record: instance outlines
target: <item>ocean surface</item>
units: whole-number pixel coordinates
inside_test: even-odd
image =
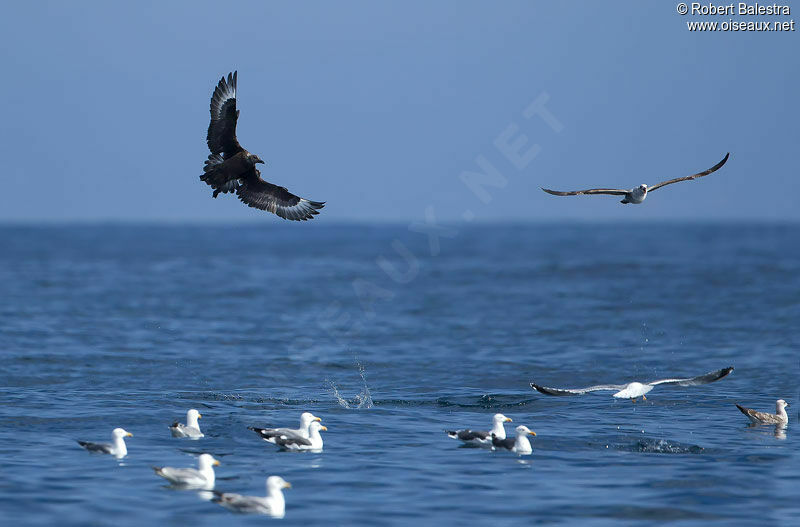
[[[4,525],[259,525],[276,520],[291,525],[522,525],[640,525],[670,521],[684,525],[799,524],[800,226],[788,224],[507,224],[459,226],[439,239],[408,230],[405,225],[329,225],[319,219],[302,225],[266,220],[263,224],[212,226],[141,225],[0,226],[0,516]],[[191,491],[173,490],[151,470],[152,465],[193,466],[202,451],[218,457],[217,490],[264,495],[264,477],[276,473],[291,482],[284,520],[235,514]],[[572,397],[549,397],[531,390],[529,382],[566,387],[700,374],[728,366],[736,371],[716,383],[692,388],[657,386],[644,401],[614,400],[608,392]],[[497,411],[536,431],[531,457],[464,447],[444,434],[447,428],[486,428]],[[327,428],[323,453],[285,453],[258,438],[247,426],[294,426],[306,409],[321,417]],[[778,397],[791,403],[789,428],[751,427],[733,403],[773,412]],[[132,432],[124,460],[86,453],[75,440],[107,441],[116,426]],[[184,418],[187,408],[198,408],[205,439],[172,439],[167,426]]]

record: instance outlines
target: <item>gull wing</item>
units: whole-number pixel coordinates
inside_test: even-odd
[[[236,129],[239,113],[236,107],[236,96],[237,72],[228,73],[227,81],[223,76],[214,91],[210,105],[211,118],[207,134],[207,144],[212,154],[222,154],[226,160],[243,150],[236,137]]]
[[[689,176],[672,179],[661,182],[647,188],[648,192],[651,192],[659,188],[670,184],[694,179],[708,175],[714,172],[724,165],[728,159],[730,154],[726,153],[725,157],[718,163],[709,169]]]
[[[302,221],[308,220],[319,214],[318,209],[324,208],[325,203],[307,200],[291,193],[286,188],[267,182],[260,177],[260,172],[253,167],[240,182],[235,192],[241,201],[251,207],[269,211],[284,219]]]
[[[191,468],[153,467],[156,474],[176,484],[197,484],[207,482],[206,478],[199,470]]]
[[[279,428],[264,428],[248,427],[248,429],[253,431],[260,435],[264,440],[268,440],[282,435],[294,437],[303,437],[299,429]]]
[[[741,406],[736,403],[736,407],[754,423],[775,424],[781,424],[782,422],[778,415],[761,412]]]
[[[312,445],[311,440],[302,437],[298,435],[290,434],[283,434],[267,440],[284,448],[300,448],[309,447]]]
[[[690,378],[675,378],[658,380],[646,383],[653,386],[661,384],[683,386],[693,386],[706,384],[717,381],[731,373],[734,369],[732,366],[698,376]]]
[[[463,441],[472,441],[476,440],[485,441],[489,438],[489,431],[474,430],[468,429],[461,429],[463,430],[446,431],[449,437]]]
[[[628,385],[614,385],[610,384],[590,386],[589,387],[572,389],[554,388],[541,386],[531,382],[530,386],[541,393],[548,395],[558,396],[579,395],[590,392],[597,391],[619,391],[625,388]]]
[[[492,436],[492,445],[496,448],[503,448],[508,450],[512,450],[515,444],[515,438],[511,437],[506,438],[502,439],[497,438],[493,433]]]
[[[617,189],[600,188],[572,191],[559,191],[548,189],[542,187],[543,191],[552,195],[561,196],[584,195],[600,194],[619,195],[627,195],[631,190]]]
[[[98,443],[81,441],[77,441],[80,446],[91,452],[103,453],[110,454],[113,452],[113,445],[105,443]]]

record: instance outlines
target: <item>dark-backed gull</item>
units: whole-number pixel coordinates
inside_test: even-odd
[[[274,437],[283,435],[290,436],[298,436],[302,438],[309,438],[309,427],[312,422],[321,422],[321,419],[309,412],[305,412],[301,414],[300,421],[300,426],[298,429],[282,428],[266,428],[248,427],[248,429],[252,430],[259,434],[264,440],[268,441]]]
[[[323,447],[323,441],[319,431],[327,431],[327,427],[321,425],[319,421],[314,421],[309,426],[309,437],[305,438],[297,434],[284,434],[276,435],[266,439],[266,441],[277,445],[284,449],[288,450],[307,451],[321,451]]]
[[[446,431],[447,435],[451,438],[460,440],[467,444],[491,446],[492,435],[500,439],[506,439],[506,434],[504,424],[506,422],[512,422],[512,419],[507,417],[500,413],[493,415],[491,430],[474,430],[470,429],[450,430]]]
[[[124,439],[126,437],[131,437],[134,435],[121,428],[115,428],[112,432],[112,443],[98,443],[82,441],[77,441],[80,446],[91,452],[95,453],[110,454],[117,458],[121,458],[127,455],[127,448]]]
[[[620,202],[624,204],[641,204],[646,198],[648,193],[667,185],[683,181],[693,180],[713,173],[725,164],[729,157],[729,152],[725,157],[718,163],[709,169],[692,175],[663,181],[654,185],[650,186],[642,184],[632,189],[597,188],[575,191],[558,191],[545,188],[541,188],[544,192],[558,196],[586,195],[603,194],[624,196]]]
[[[493,434],[492,435],[492,445],[494,449],[505,449],[520,454],[526,455],[532,453],[532,447],[527,437],[529,435],[536,436],[536,432],[531,431],[527,426],[521,425],[515,429],[517,435],[513,438],[500,438]]]
[[[693,386],[707,384],[718,380],[730,374],[734,368],[729,367],[690,378],[671,378],[658,380],[645,383],[635,382],[624,384],[608,384],[591,386],[583,388],[570,389],[545,387],[531,382],[530,386],[542,394],[557,396],[580,395],[595,391],[615,391],[613,398],[629,398],[634,401],[639,397],[646,401],[645,394],[649,393],[655,386],[660,385]]]

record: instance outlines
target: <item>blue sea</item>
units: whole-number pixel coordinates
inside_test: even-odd
[[[0,227],[0,516],[4,525],[258,525],[277,520],[289,525],[522,525],[644,525],[671,521],[681,525],[800,524],[800,430],[797,423],[800,335],[800,225],[774,223],[498,224],[455,226],[440,238],[409,230],[406,225],[328,224],[319,219],[302,225],[276,221],[241,225],[85,225]],[[217,490],[264,495],[264,478],[275,473],[291,483],[284,520],[235,514],[191,491],[170,489],[152,470],[152,465],[193,466],[202,451],[218,457]],[[529,382],[568,387],[699,374],[729,366],[736,370],[717,383],[691,388],[659,386],[643,401],[616,400],[607,392],[574,397],[550,397],[531,390]],[[450,428],[486,428],[497,411],[536,431],[531,457],[462,446],[443,432]],[[258,438],[247,426],[295,426],[302,411],[315,412],[327,427],[323,453],[285,453]],[[789,428],[752,427],[733,403],[772,412],[779,397],[791,403]],[[124,460],[86,453],[75,440],[106,441],[115,426],[133,432]],[[196,441],[172,438],[167,427],[197,407],[206,438]]]

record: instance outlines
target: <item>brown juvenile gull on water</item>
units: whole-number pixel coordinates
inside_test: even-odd
[[[470,429],[450,430],[446,431],[447,435],[451,438],[460,440],[467,444],[471,444],[491,446],[492,436],[502,439],[506,439],[506,434],[504,426],[504,422],[512,422],[512,419],[507,417],[500,413],[493,415],[491,430],[474,430]]]
[[[695,386],[714,382],[730,374],[734,368],[729,367],[690,378],[672,378],[657,380],[645,383],[633,382],[625,384],[605,384],[573,389],[545,387],[531,382],[530,386],[541,393],[548,395],[559,396],[580,395],[595,391],[615,391],[613,398],[629,398],[634,401],[639,397],[646,401],[645,395],[658,385]]]
[[[724,165],[728,159],[729,154],[728,152],[721,161],[709,169],[692,175],[663,181],[654,185],[650,186],[642,184],[632,189],[597,188],[575,191],[558,191],[545,188],[541,188],[545,192],[553,195],[562,196],[583,195],[604,194],[625,196],[620,202],[624,204],[638,204],[642,203],[650,192],[667,185],[683,181],[693,180],[710,174],[714,172]]]
[[[291,193],[285,188],[268,182],[262,179],[256,165],[265,163],[259,156],[249,152],[240,145],[236,136],[236,129],[239,113],[237,106],[237,71],[221,78],[212,96],[210,107],[211,119],[207,134],[207,143],[211,153],[205,162],[204,173],[200,178],[214,189],[213,198],[217,197],[219,193],[235,192],[240,200],[248,206],[271,212],[285,219],[303,221],[313,218],[325,203],[303,199]]]
[[[771,424],[784,425],[788,423],[788,415],[785,409],[789,404],[783,399],[776,400],[776,414],[772,414],[764,412],[759,412],[755,410],[743,407],[737,404],[736,407],[749,418],[752,423],[759,424]]]

